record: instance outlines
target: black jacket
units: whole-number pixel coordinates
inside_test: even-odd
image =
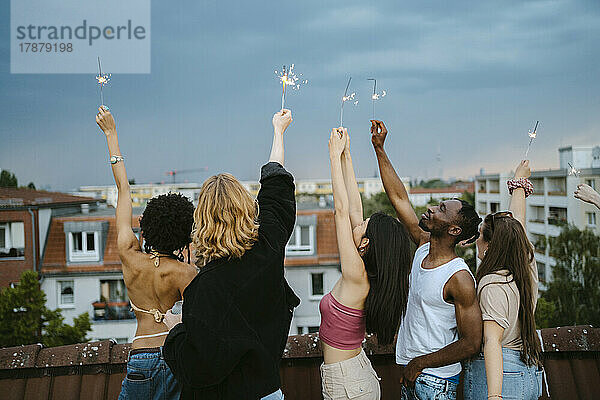
[[[279,364],[286,343],[294,307],[299,304],[299,300],[287,283],[283,267],[286,245],[293,230],[295,221],[295,202],[293,176],[278,163],[270,162],[261,168],[261,188],[258,195],[259,211],[259,229],[258,242],[239,259],[222,259],[213,261],[204,266],[184,291],[183,322],[172,329],[167,338],[164,347],[165,359],[179,383],[183,385],[181,399],[218,399],[255,400],[280,389]]]

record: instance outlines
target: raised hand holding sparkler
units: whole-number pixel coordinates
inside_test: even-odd
[[[569,169],[569,175],[573,175],[577,177],[580,175],[581,171],[575,168],[571,162],[568,163]]]
[[[285,100],[286,86],[288,86],[294,90],[298,90],[302,84],[308,83],[308,80],[302,78],[301,80],[302,74],[297,75],[294,71],[294,64],[291,64],[291,66],[287,67],[284,64],[281,71],[275,70],[275,74],[278,78],[282,85],[282,90],[281,107],[282,111],[285,107]]]
[[[374,78],[368,78],[367,80],[373,81],[374,83],[373,89],[373,93],[371,97],[372,101],[372,118],[375,119],[375,101],[380,99],[386,96],[386,92],[384,89],[381,93],[377,93],[376,84],[377,86],[377,80]]]
[[[530,148],[533,141],[536,138],[537,134],[537,129],[539,122],[537,120],[533,130],[529,130],[528,133],[530,140],[524,158],[527,159]]]
[[[99,74],[95,77],[100,88],[101,104],[101,106],[107,108],[104,104],[103,93],[103,87],[108,84],[111,78],[111,74],[103,74],[101,68],[100,57],[98,57],[98,60]]]
[[[353,92],[350,94],[348,94],[348,90],[351,82],[352,77],[349,77],[349,79],[345,90],[343,95],[341,104],[340,121],[340,127],[343,127],[343,117],[344,103],[347,101],[352,101],[354,106],[358,104],[358,100],[354,98],[356,98],[356,94],[357,93]]]

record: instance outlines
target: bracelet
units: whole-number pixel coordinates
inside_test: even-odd
[[[510,195],[512,195],[513,191],[518,188],[524,189],[525,193],[525,197],[529,197],[534,192],[534,188],[532,183],[529,179],[525,178],[519,178],[517,179],[511,179],[507,181],[507,184]]]
[[[503,396],[498,394],[494,395],[488,395],[488,399],[493,398],[498,398],[503,399]]]
[[[124,161],[124,157],[121,155],[111,155],[109,162],[114,165],[115,164],[121,161],[121,162]]]

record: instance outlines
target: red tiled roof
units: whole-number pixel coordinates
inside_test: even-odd
[[[41,269],[42,273],[71,272],[97,272],[111,270],[121,270],[121,264],[118,252],[117,245],[116,220],[114,215],[98,216],[91,216],[80,215],[78,216],[53,218],[50,227],[45,251]],[[109,225],[103,259],[102,263],[67,265],[66,246],[66,236],[64,230],[64,223],[69,221],[108,221]],[[132,216],[132,227],[139,227],[139,223],[138,216]]]
[[[99,200],[89,197],[80,197],[58,192],[51,192],[38,190],[7,188],[0,188],[0,207],[38,206],[45,205],[68,204],[77,204],[94,202]]]

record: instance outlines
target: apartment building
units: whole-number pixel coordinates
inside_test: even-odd
[[[431,203],[439,202],[445,199],[460,198],[465,192],[474,193],[474,182],[460,182],[447,187],[439,188],[422,188],[420,187],[410,188],[409,193],[409,197],[410,201],[413,206],[426,206]]]
[[[86,211],[73,215],[52,218],[48,235],[48,243],[41,265],[42,282],[41,286],[47,297],[47,307],[51,309],[60,308],[67,323],[71,323],[73,318],[85,312],[89,313],[92,324],[92,330],[87,336],[92,340],[114,339],[120,343],[130,342],[135,335],[136,325],[135,315],[131,310],[126,288],[123,279],[121,262],[118,255],[115,209],[111,207],[92,211]],[[134,231],[139,238],[139,221],[140,209],[134,209],[132,224]]]
[[[290,335],[318,332],[320,322],[319,303],[322,297],[330,291],[341,276],[341,270],[336,235],[333,209],[331,203],[324,204],[313,203],[298,203],[297,210],[296,226],[286,248],[285,275],[290,285],[301,300],[300,305],[295,309],[290,328]]]
[[[544,244],[546,238],[559,236],[562,224],[568,222],[581,229],[590,228],[600,235],[600,213],[595,207],[574,198],[573,194],[578,184],[585,183],[598,190],[600,186],[600,146],[592,147],[579,147],[568,146],[559,149],[559,168],[547,170],[533,171],[531,178],[535,191],[527,200],[527,232],[531,241],[536,247],[535,255],[538,267],[539,278],[542,283],[552,280],[551,267],[556,263],[549,254],[549,250]],[[513,173],[477,175],[475,185],[475,198],[477,211],[482,216],[509,208],[510,198],[506,183],[513,177]],[[571,165],[576,171],[572,170]]]
[[[88,209],[98,207],[99,202],[93,198],[75,196],[59,193],[27,189],[7,188],[0,188],[0,288],[16,284],[20,279],[21,273],[27,270],[39,271],[40,261],[43,257],[51,219],[55,216],[72,214],[81,212],[82,207]]]
[[[196,205],[202,184],[200,183],[171,183],[167,184],[140,184],[130,185],[133,207],[145,207],[149,199],[158,195],[173,192],[181,193],[192,200]],[[104,186],[83,186],[79,188],[79,191],[71,192],[72,195],[85,196],[103,200],[109,205],[116,207],[117,197],[118,192],[115,185],[106,185]],[[321,195],[326,197],[332,195],[331,179],[296,180],[296,194]],[[358,187],[360,192],[367,198],[384,190],[382,182],[380,178],[357,178]],[[257,181],[242,181],[240,182],[252,195],[257,196],[261,184]],[[402,180],[407,188],[410,189],[410,178],[403,176]]]

